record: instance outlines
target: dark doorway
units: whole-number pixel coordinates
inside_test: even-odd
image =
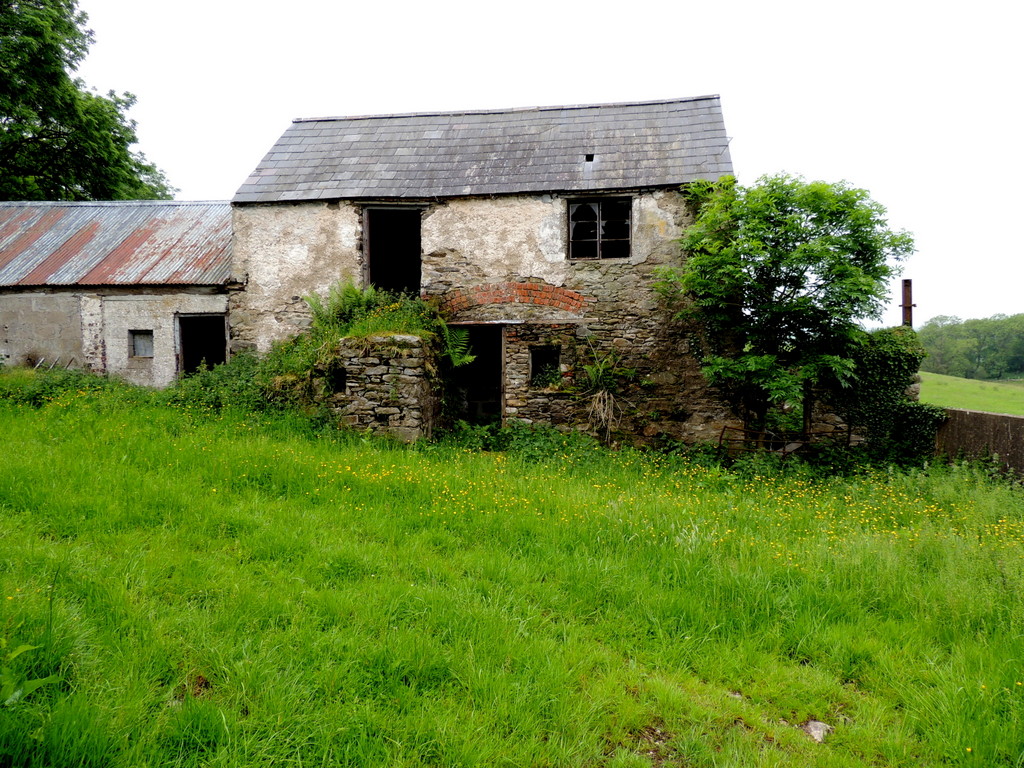
[[[402,293],[419,296],[421,284],[421,210],[414,208],[366,208],[365,213],[365,245],[367,256],[368,282],[373,286],[396,293]]]
[[[476,326],[464,326],[469,332],[470,351],[475,357],[473,362],[454,369],[452,376],[454,392],[455,417],[474,424],[484,424],[500,422],[503,414],[503,379],[504,363],[502,325],[480,325]]]
[[[225,314],[208,314],[204,315],[178,315],[178,324],[180,347],[180,373],[187,375],[198,370],[204,365],[209,367],[226,362],[227,337]]]

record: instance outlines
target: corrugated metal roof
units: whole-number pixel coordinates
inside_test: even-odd
[[[117,201],[113,202],[0,202],[0,286],[135,285],[224,285],[230,272],[231,216],[229,202]]]
[[[513,110],[336,118],[299,119],[290,126],[235,195],[235,203],[357,198],[425,198],[563,191],[595,191],[672,186],[698,179],[716,179],[733,170],[718,96],[705,96],[687,99],[618,104],[548,107]]]

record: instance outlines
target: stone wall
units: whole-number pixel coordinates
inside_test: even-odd
[[[52,364],[81,367],[85,365],[82,348],[82,322],[79,297],[72,294],[41,291],[31,291],[22,293],[0,293],[0,362],[35,365],[40,362],[47,367]]]
[[[340,418],[341,423],[358,430],[393,436],[404,442],[430,437],[440,414],[440,393],[433,353],[419,337],[410,335],[371,336],[365,339],[343,339],[339,345],[336,359],[321,374],[324,401]]]
[[[503,418],[580,425],[580,406],[563,390],[541,391],[529,383],[530,346],[557,346],[563,350],[567,383],[587,360],[614,355],[620,368],[636,371],[632,380],[621,382],[621,431],[649,439],[715,440],[724,425],[733,422],[726,407],[709,391],[688,346],[686,331],[660,303],[653,289],[657,268],[682,264],[677,240],[692,216],[678,190],[640,191],[632,195],[631,254],[627,259],[568,260],[567,197],[553,194],[423,201],[421,211],[421,294],[438,299],[451,322],[463,325],[485,324],[503,328]],[[232,347],[267,350],[274,341],[293,335],[308,326],[308,312],[301,297],[312,292],[325,293],[331,285],[346,278],[361,284],[365,270],[362,248],[362,206],[349,202],[235,206],[234,278],[245,285],[231,299]]]

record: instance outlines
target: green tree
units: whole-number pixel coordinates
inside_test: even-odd
[[[707,378],[727,397],[748,428],[763,429],[771,408],[803,402],[807,428],[814,389],[826,384],[849,384],[855,374],[853,349],[864,337],[857,320],[879,316],[885,303],[887,278],[897,273],[894,263],[914,251],[911,236],[888,228],[883,207],[870,199],[867,192],[841,183],[808,182],[786,175],[763,177],[751,188],[741,187],[732,176],[692,185],[684,190],[698,210],[695,223],[686,230],[680,243],[688,254],[684,268],[663,271],[657,288],[680,310],[681,316],[696,320],[698,346]]]
[[[927,354],[921,369],[931,372],[965,378],[992,379],[1019,375],[1024,369],[1024,313],[1011,316],[995,315],[989,318],[963,320],[957,317],[939,316],[932,318],[920,328],[919,336]]]
[[[100,95],[71,74],[84,57],[94,36],[85,27],[87,16],[78,10],[76,0],[0,0],[0,200],[169,199],[173,192],[162,172],[131,148],[137,141],[135,122],[126,116],[136,97],[128,93]]]

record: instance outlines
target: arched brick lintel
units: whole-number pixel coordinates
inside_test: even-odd
[[[489,304],[518,303],[539,305],[578,314],[585,304],[585,295],[572,290],[543,283],[527,283],[505,282],[480,285],[464,289],[456,289],[445,294],[440,305],[441,311],[447,314],[455,314],[471,307]]]

